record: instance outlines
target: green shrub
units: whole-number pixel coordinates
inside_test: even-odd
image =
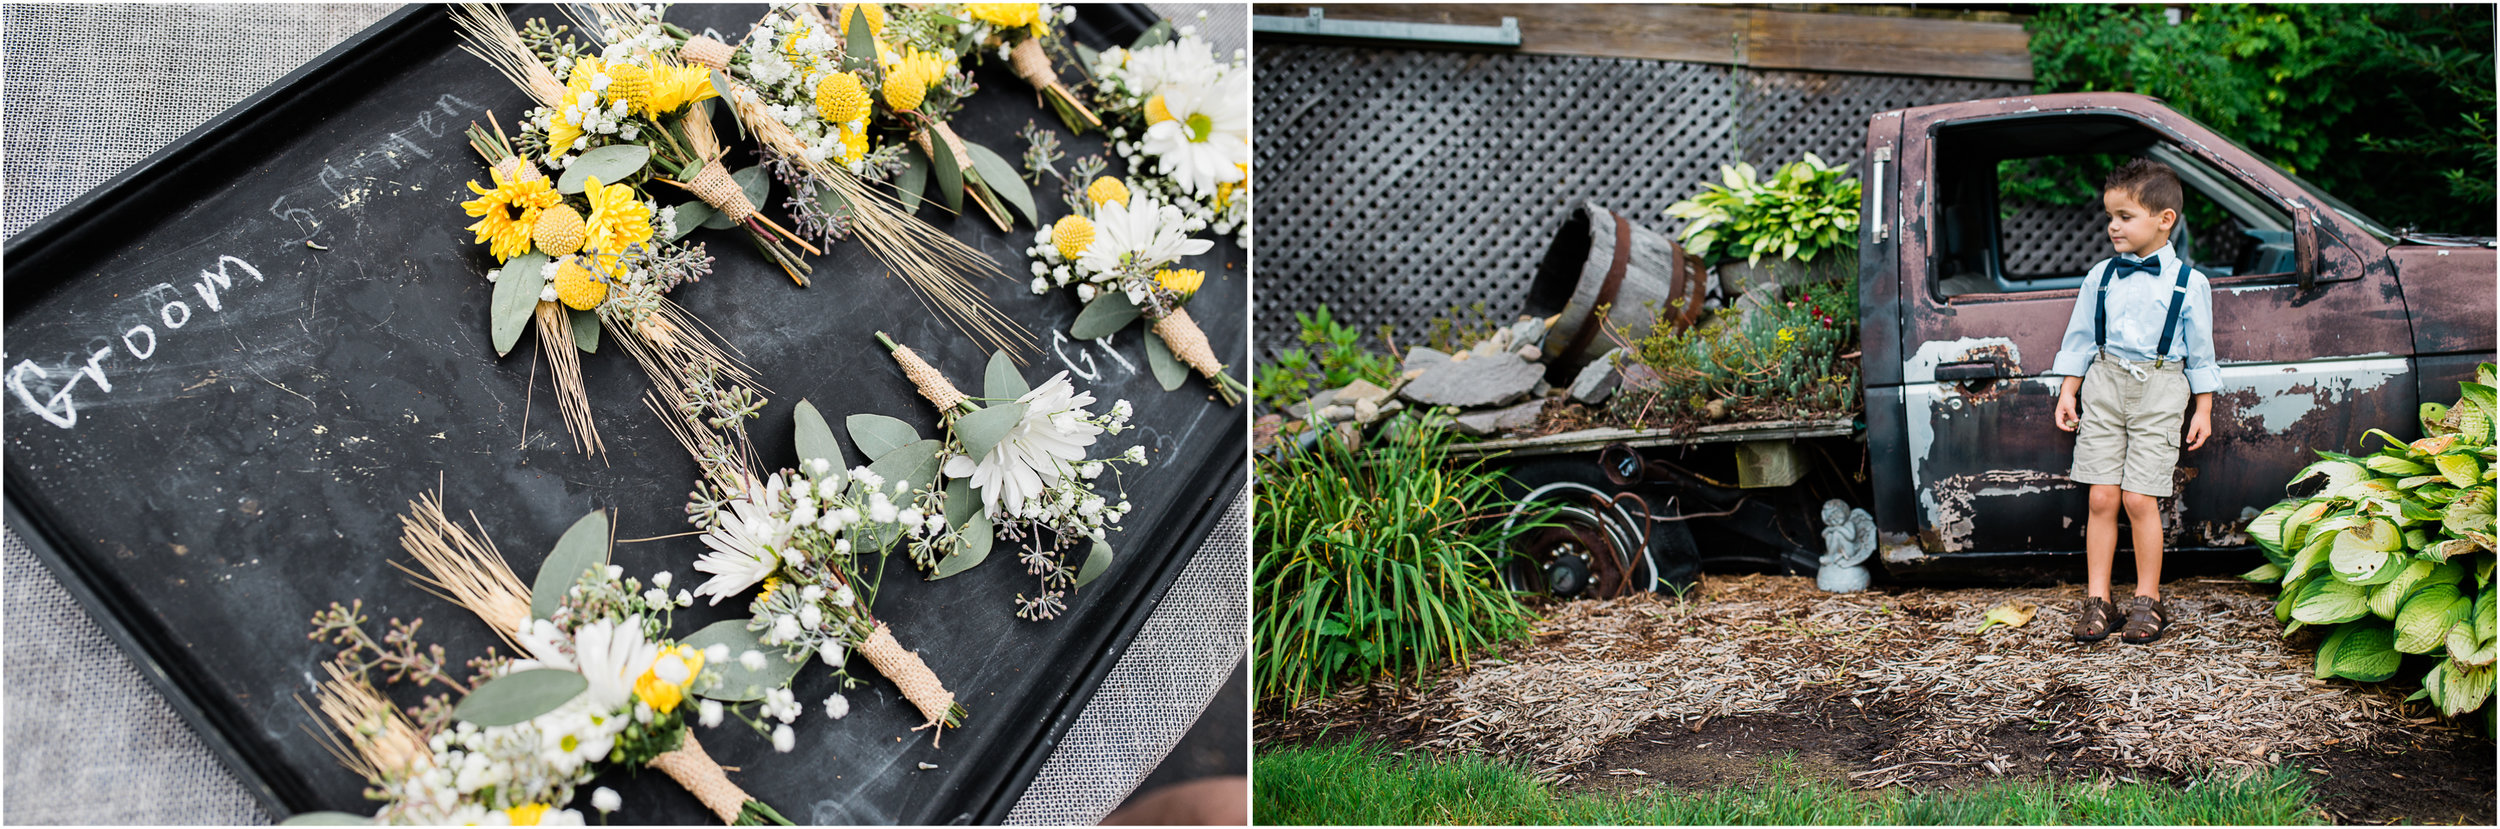
[[[1860,383],[1857,360],[1843,357],[1859,349],[1856,279],[1852,278],[1789,289],[1790,299],[1773,301],[1749,318],[1734,309],[1717,310],[1681,333],[1663,322],[1634,344],[1632,358],[1656,371],[1661,381],[1653,402],[1671,412],[1696,413],[1715,400],[1750,411],[1791,416],[1836,416],[1853,411],[1859,405]],[[1631,393],[1615,405],[1620,409],[1653,405],[1651,398]]]
[[[1687,248],[1707,261],[1743,258],[1755,264],[1765,255],[1802,262],[1811,261],[1828,251],[1856,249],[1861,184],[1843,168],[1832,168],[1810,152],[1802,160],[1780,167],[1768,181],[1758,181],[1755,169],[1747,163],[1721,167],[1722,184],[1705,184],[1703,192],[1666,208],[1665,216],[1690,220],[1677,237]]]
[[[2043,5],[2028,24],[2038,92],[2121,91],[2149,94],[2389,225],[2483,234],[2494,233],[2492,20],[2489,5],[2189,5],[2177,26],[2167,22],[2164,5]],[[2090,169],[2067,159],[2030,164],[2033,175],[2007,180],[2005,194],[2065,204],[2096,203],[2106,166]]]
[[[1255,485],[1254,662],[1261,703],[1291,706],[1342,684],[1388,675],[1420,681],[1432,665],[1456,661],[1525,633],[1532,615],[1507,588],[1498,572],[1511,540],[1532,526],[1526,521],[1504,531],[1499,524],[1501,472],[1483,468],[1482,461],[1457,466],[1446,457],[1447,430],[1402,412],[1379,431],[1372,448],[1358,454],[1332,439],[1279,460],[1262,460]]]
[[[1318,391],[1342,387],[1360,378],[1385,386],[1394,380],[1398,372],[1397,358],[1369,350],[1361,344],[1363,336],[1359,330],[1336,322],[1324,303],[1311,312],[1295,312],[1300,329],[1298,340],[1302,347],[1280,350],[1275,361],[1258,366],[1254,397],[1277,410],[1303,401]]]
[[[2454,405],[2423,404],[2421,418],[2424,438],[2407,444],[2376,428],[2368,433],[2386,445],[2377,453],[2357,457],[2328,452],[2293,479],[2291,487],[2323,479],[2315,495],[2280,502],[2260,513],[2247,529],[2269,561],[2243,578],[2282,586],[2275,613],[2290,633],[2308,625],[2329,629],[2316,657],[2315,676],[2378,682],[2398,676],[2409,653],[2435,659],[2414,698],[2426,698],[2449,717],[2483,711],[2488,727],[2494,679],[2494,565],[2495,455],[2493,364],[2485,363]]]

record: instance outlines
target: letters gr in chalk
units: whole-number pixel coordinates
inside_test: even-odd
[[[75,393],[82,381],[92,383],[96,392],[109,394],[115,390],[103,365],[119,351],[136,361],[146,361],[159,351],[160,337],[188,326],[196,316],[191,300],[193,294],[208,313],[223,312],[238,272],[256,282],[266,281],[262,272],[250,263],[231,255],[218,257],[214,270],[201,270],[188,295],[172,283],[157,283],[133,297],[141,310],[115,324],[120,330],[91,337],[88,350],[48,369],[32,360],[21,360],[7,369],[5,382],[13,398],[55,426],[66,429],[76,426],[78,415]]]

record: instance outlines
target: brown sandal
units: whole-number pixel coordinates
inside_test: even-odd
[[[2122,641],[2132,644],[2147,644],[2161,639],[2172,616],[2164,603],[2150,597],[2138,595],[2131,600],[2124,629],[2121,636]]]
[[[2069,631],[2077,642],[2089,643],[2101,641],[2109,636],[2115,626],[2114,621],[2118,616],[2117,608],[2108,599],[2086,596],[2077,615],[2077,620]]]

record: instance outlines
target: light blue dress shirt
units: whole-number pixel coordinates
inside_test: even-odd
[[[2132,271],[2107,285],[2106,348],[2111,357],[2145,363],[2155,359],[2180,268],[2187,266],[2167,243],[2151,256],[2160,259],[2161,274]],[[2220,380],[2213,343],[2211,288],[2204,274],[2191,270],[2180,320],[2171,342],[2170,359],[2182,360],[2192,395],[2214,391]],[[2112,260],[2140,261],[2143,257],[2122,255],[2096,264],[2086,276],[2051,373],[2080,377],[2099,354],[2095,347],[2095,289],[2102,284]]]

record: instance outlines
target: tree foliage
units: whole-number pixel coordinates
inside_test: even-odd
[[[2494,145],[2493,10],[2489,5],[2190,5],[2174,26],[2160,5],[2045,5],[2028,25],[2039,92],[2124,91],[2151,95],[2390,225],[2454,232],[2494,234]],[[2099,177],[2041,165],[2029,181],[2008,183],[2007,192],[2072,205],[2097,200]]]

